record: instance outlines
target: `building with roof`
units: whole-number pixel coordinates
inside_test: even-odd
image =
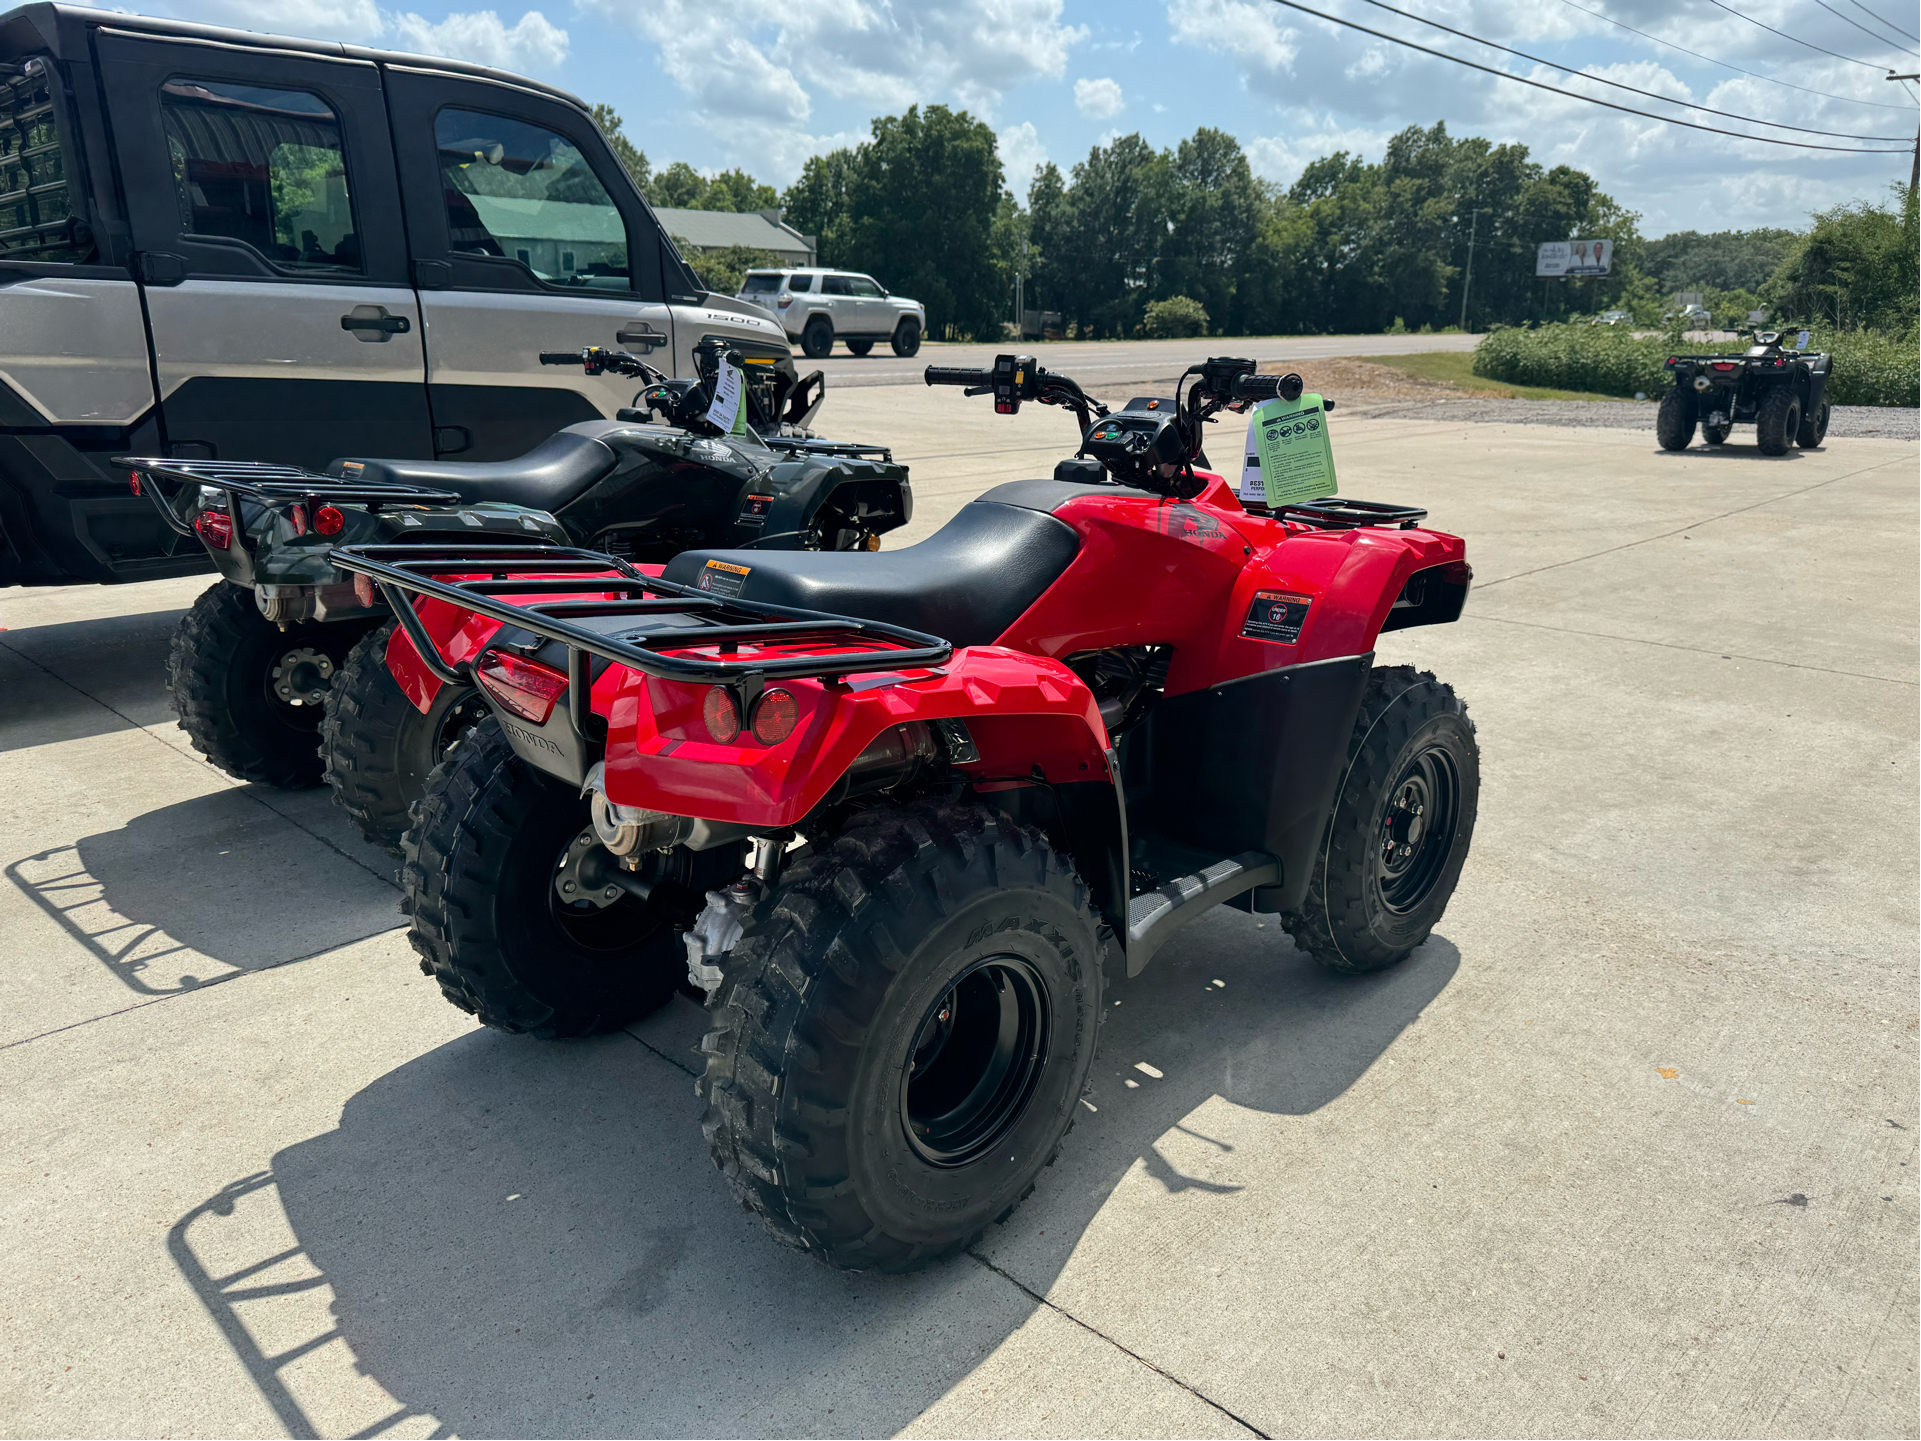
[[[815,266],[817,250],[816,237],[803,235],[782,220],[783,211],[777,208],[751,212],[728,212],[656,207],[655,212],[664,228],[686,251],[703,252],[734,247],[747,247],[771,252],[786,266]]]

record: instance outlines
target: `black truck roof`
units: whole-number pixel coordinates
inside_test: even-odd
[[[308,39],[54,3],[33,3],[0,12],[0,63],[40,52],[59,60],[91,61],[87,32],[99,26],[134,33],[212,41],[228,45],[433,69],[496,81],[543,93],[586,111],[588,107],[572,93],[514,73],[452,59],[335,42]]]

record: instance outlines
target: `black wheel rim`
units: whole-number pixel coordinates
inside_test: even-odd
[[[943,1168],[963,1167],[991,1151],[1018,1122],[1032,1099],[1045,1066],[1051,1008],[1045,985],[1031,964],[1015,956],[997,955],[974,963],[932,1004],[921,1019],[903,1066],[900,1088],[900,1115],[909,1144],[926,1163]]]
[[[556,881],[567,865],[576,837],[571,833],[550,867],[543,888],[554,929],[562,939],[578,951],[590,954],[625,952],[655,929],[655,918],[648,915],[653,903],[623,892],[617,898],[598,905],[587,899],[571,900],[563,896]],[[642,862],[638,877],[658,884],[665,879],[667,857],[652,851]]]
[[[1435,745],[1413,755],[1389,790],[1375,850],[1380,901],[1388,912],[1403,915],[1419,907],[1435,889],[1452,850],[1459,822],[1461,786],[1454,760],[1445,750]]]
[[[336,675],[338,660],[314,645],[289,646],[283,653],[269,657],[263,678],[267,700],[284,722],[299,730],[318,728],[326,695]]]

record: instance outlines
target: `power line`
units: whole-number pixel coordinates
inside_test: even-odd
[[[1425,54],[1564,97],[1680,127],[1778,146],[1852,154],[1907,153],[1906,145],[1897,150],[1829,146],[1772,137],[1757,136],[1683,120],[1637,109],[1540,82],[1438,50],[1315,10],[1294,0],[1271,0],[1276,4]]]
[[[1857,0],[1849,0],[1855,7],[1895,32],[1921,43],[1921,37],[1909,33],[1892,24]]]
[[[1383,0],[1365,0],[1365,3],[1445,32],[1577,77],[1666,103],[1743,122],[1834,138],[1850,138],[1877,141],[1906,141],[1906,136],[1867,135],[1828,131],[1761,119],[1673,98],[1590,73],[1491,41],[1433,20],[1401,10]]]
[[[1816,4],[1868,36],[1879,44],[1895,49],[1905,54],[1921,53],[1912,51],[1898,42],[1888,40],[1886,37],[1870,30],[1835,8],[1824,0],[1815,0]]]
[[[1846,56],[1811,43],[1768,25],[1725,4],[1723,0],[1708,0],[1713,4],[1727,12],[1782,38],[1825,55],[1879,71],[1886,68],[1883,66]]]
[[[1731,71],[1803,93],[1859,106],[1906,111],[1912,107],[1842,96],[1805,87],[1754,72],[1721,60],[1679,46],[1627,24],[1601,12],[1588,9],[1572,0],[1561,0],[1569,7],[1634,34],[1661,46]]]

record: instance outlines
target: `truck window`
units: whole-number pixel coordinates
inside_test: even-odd
[[[282,269],[360,272],[362,264],[339,121],[329,103],[313,92],[177,77],[161,87],[162,114],[183,233],[242,241]]]
[[[758,272],[749,272],[742,281],[741,294],[776,294],[781,288],[782,277],[778,273]]]
[[[0,259],[49,263],[87,263],[95,258],[96,249],[88,226],[74,213],[68,183],[68,166],[57,134],[52,93],[44,61],[30,59],[19,74],[0,74]]]
[[[853,293],[848,276],[830,275],[822,278],[821,294],[835,296],[851,296]]]
[[[813,278],[810,274],[797,274],[789,277],[788,288],[791,293],[808,293],[811,287]]]
[[[630,287],[627,233],[619,211],[581,152],[558,132],[520,120],[449,107],[436,114],[435,129],[451,245],[455,252],[515,259],[543,282],[563,288],[628,291]]]
[[[854,276],[849,279],[851,294],[858,298],[870,298],[877,299],[884,298],[883,293],[877,283],[870,278],[863,276]]]

